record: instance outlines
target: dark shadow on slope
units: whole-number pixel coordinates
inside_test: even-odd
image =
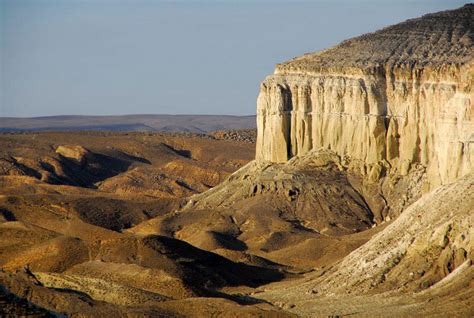
[[[0,285],[0,317],[65,317],[64,315],[60,315],[52,312],[48,310],[19,297],[11,292],[4,286]]]
[[[14,157],[10,156],[9,157],[9,158],[2,159],[6,162],[12,165],[22,171],[25,175],[33,177],[39,179],[41,178],[41,174],[35,170],[30,168],[27,166],[23,164],[18,162]]]
[[[234,262],[224,257],[195,247],[183,241],[163,236],[152,235],[143,238],[144,245],[165,256],[178,264],[184,274],[183,281],[198,293],[204,296],[215,296],[215,290],[227,286],[243,286],[256,287],[284,279],[288,274],[281,269],[271,269]]]
[[[9,210],[4,208],[0,208],[0,216],[3,217],[4,220],[9,222],[10,221],[15,221],[17,220],[13,213]]]
[[[219,244],[223,247],[230,250],[243,251],[247,250],[247,245],[243,242],[234,237],[234,236],[226,234],[213,231],[210,231],[210,233]]]
[[[75,160],[60,155],[58,160],[64,172],[64,176],[59,176],[53,168],[52,173],[61,181],[61,183],[83,187],[96,188],[95,183],[105,180],[128,170],[135,160],[129,160],[119,159],[108,155],[96,153],[89,153],[85,158],[84,162],[80,163]]]
[[[171,152],[185,158],[192,159],[192,154],[190,150],[180,149],[176,149],[173,147],[169,145],[165,144],[162,144],[169,150],[171,150]]]
[[[133,161],[140,162],[146,164],[151,164],[151,163],[148,159],[136,156],[126,153],[122,151],[120,151],[120,153],[125,159],[129,161]]]

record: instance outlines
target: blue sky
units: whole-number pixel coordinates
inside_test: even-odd
[[[144,114],[220,114],[247,115],[255,113],[255,103],[260,81],[273,70],[275,64],[305,53],[322,49],[348,38],[427,13],[460,7],[465,1],[448,0],[397,1],[371,0],[359,1],[339,0],[329,1],[251,0],[163,1],[126,0],[0,0],[0,116],[27,117],[72,114],[95,115]]]

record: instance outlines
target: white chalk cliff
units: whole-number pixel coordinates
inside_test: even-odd
[[[473,29],[474,5],[466,5],[460,9],[427,15],[348,40],[330,49],[306,55],[278,65],[273,73],[262,82],[257,104],[257,121],[258,133],[256,157],[257,161],[284,162],[295,156],[301,156],[314,149],[330,149],[340,156],[361,162],[365,173],[375,181],[386,171],[391,174],[406,175],[415,166],[425,167],[430,187],[450,182],[472,171],[474,166],[474,108],[473,104],[474,66],[474,33]]]

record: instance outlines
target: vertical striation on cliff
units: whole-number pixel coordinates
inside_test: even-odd
[[[474,33],[473,29],[474,5],[470,4],[456,10],[430,14],[345,41],[335,47],[319,52],[308,54],[277,66],[274,73],[262,82],[257,102],[257,123],[258,131],[256,159],[260,161],[284,162],[295,156],[303,155],[314,149],[330,149],[342,157],[347,157],[362,163],[367,174],[377,179],[385,169],[395,174],[405,175],[415,166],[422,166],[426,169],[430,186],[446,183],[470,172],[474,165],[474,112],[472,87],[474,83]]]

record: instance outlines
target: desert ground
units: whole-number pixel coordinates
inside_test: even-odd
[[[24,313],[80,315],[99,315],[103,313],[164,315],[210,315],[216,312],[241,310],[243,315],[264,314],[280,311],[267,304],[244,306],[239,303],[249,303],[243,295],[221,292],[222,288],[229,286],[253,288],[267,282],[282,278],[286,275],[273,266],[265,267],[236,262],[168,236],[135,234],[130,230],[142,223],[162,215],[174,214],[185,203],[188,196],[205,191],[221,182],[230,174],[254,157],[254,144],[250,141],[234,141],[235,132],[217,132],[216,135],[139,133],[79,132],[51,133],[17,133],[1,135],[1,207],[2,221],[0,259],[2,270],[2,314],[16,315]]]
[[[466,211],[473,206],[472,180],[437,191],[434,204],[429,197],[416,204],[395,221],[375,222],[354,175],[343,169],[332,154],[323,153],[276,167],[261,167],[250,161],[254,157],[255,145],[251,130],[201,134],[78,132],[5,133],[0,136],[2,147],[0,259],[2,292],[2,315],[77,316],[117,315],[122,316],[271,316],[383,315],[388,310],[392,315],[435,314],[441,306],[445,314],[462,315],[472,310],[472,271],[466,251],[470,243],[459,238],[470,236],[462,226],[469,218],[448,219],[452,199],[468,194],[467,200],[459,198],[459,211]],[[407,250],[399,268],[376,284],[354,278],[367,276],[366,269],[375,278],[391,269],[382,252],[396,250],[379,244],[395,244],[395,237],[408,230],[418,235],[413,243],[407,233]],[[388,232],[359,254],[374,255],[374,262],[382,266],[375,272],[348,260],[346,256],[374,237]],[[427,220],[411,221],[422,209],[432,211],[436,230],[426,228]],[[325,290],[344,289],[350,284],[351,290],[371,293],[354,297],[350,295],[328,296]],[[438,239],[442,245],[423,249],[426,240]],[[441,279],[446,288],[421,288]],[[334,215],[328,212],[335,209],[351,212],[343,215]],[[390,291],[403,281],[403,293]],[[229,176],[243,166],[239,173]]]

